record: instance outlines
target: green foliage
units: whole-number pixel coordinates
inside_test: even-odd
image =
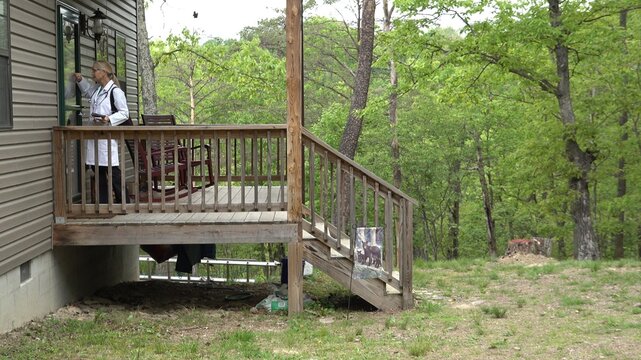
[[[392,183],[393,161],[390,145],[394,136],[399,140],[402,190],[420,202],[414,209],[414,247],[417,257],[436,261],[455,257],[484,258],[488,255],[488,229],[479,178],[479,152],[483,157],[496,238],[500,254],[510,239],[539,236],[554,239],[554,256],[565,259],[573,254],[573,236],[576,226],[571,211],[577,194],[569,188],[569,179],[581,175],[566,153],[567,139],[574,139],[578,147],[595,158],[587,175],[593,220],[603,257],[614,257],[614,238],[621,236],[626,257],[638,253],[641,215],[641,135],[639,118],[641,110],[638,60],[641,56],[641,15],[633,0],[587,2],[578,0],[563,1],[563,28],[552,28],[546,4],[536,2],[445,0],[432,1],[396,0],[397,12],[390,31],[377,30],[375,54],[368,103],[356,160],[376,174]],[[150,45],[156,66],[160,112],[176,114],[181,123],[212,124],[284,123],[286,118],[284,14],[278,14],[242,31],[241,40],[213,40],[203,43],[197,34],[187,31]],[[334,19],[311,15],[305,17],[304,46],[305,127],[334,147],[338,147],[348,115],[357,61],[357,27]],[[554,90],[558,80],[553,48],[560,39],[571,49],[569,64],[574,123],[568,125],[559,120],[559,103]],[[460,30],[439,27],[433,20],[436,15],[448,16],[454,13],[467,21]],[[390,124],[390,96],[397,95],[397,125]],[[390,61],[394,61],[398,85],[390,85]],[[628,7],[626,28],[619,24],[621,11]],[[622,195],[618,174],[625,174],[626,190]],[[541,271],[521,272],[529,278],[540,278]],[[313,14],[314,2],[308,2],[306,14]]]
[[[261,47],[258,41],[221,41],[211,40],[202,44],[197,35],[184,30],[180,36],[171,36],[165,41],[155,42],[150,45],[156,66],[157,89],[159,100],[158,108],[160,113],[172,113],[176,115],[178,122],[199,124],[242,123],[283,123],[285,119],[285,71],[283,58],[277,58]]]

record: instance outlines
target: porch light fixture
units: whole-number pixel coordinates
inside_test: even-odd
[[[64,29],[64,34],[65,38],[68,43],[74,38],[73,30],[71,26],[67,24]]]
[[[106,15],[98,8],[91,17],[87,18],[85,14],[80,13],[80,31],[85,35],[93,39],[97,42],[101,42],[100,41],[101,36],[105,33],[105,29],[103,25],[103,20],[107,19]],[[93,21],[92,22],[92,27],[89,26],[89,20]]]

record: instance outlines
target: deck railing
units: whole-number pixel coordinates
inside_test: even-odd
[[[286,127],[282,125],[250,126],[211,126],[79,127],[56,127],[53,131],[55,217],[77,217],[138,212],[202,212],[225,211],[267,211],[286,210]],[[85,142],[95,139],[116,139],[118,144],[122,184],[126,184],[127,193],[123,185],[122,202],[101,204],[98,201],[99,180],[85,164]],[[108,176],[109,188],[113,177]],[[113,169],[109,165],[108,174]]]

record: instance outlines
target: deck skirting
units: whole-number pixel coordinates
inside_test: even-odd
[[[294,223],[262,223],[192,224],[149,224],[133,223],[125,225],[121,225],[90,223],[66,224],[57,224],[53,226],[53,246],[87,246],[120,245],[177,244],[244,243],[288,243],[297,239],[297,233],[298,225]]]

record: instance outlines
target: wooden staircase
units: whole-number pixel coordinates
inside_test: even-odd
[[[335,150],[307,130],[303,130],[304,173],[303,226],[304,259],[371,304],[382,310],[399,310],[413,307],[412,284],[412,205],[416,203],[413,199]],[[356,230],[360,227],[384,228],[384,238],[382,249],[382,274],[377,277],[366,279],[355,279],[353,275],[357,254]]]
[[[399,273],[395,272],[392,276],[393,280],[391,285],[383,279],[378,278],[366,279],[353,279],[354,260],[349,254],[349,238],[343,238],[342,241],[347,246],[342,246],[340,251],[334,248],[335,240],[329,241],[325,241],[320,234],[318,238],[307,231],[311,231],[311,224],[304,222],[304,228],[307,228],[304,233],[304,248],[303,259],[327,274],[343,286],[350,289],[353,294],[357,295],[376,307],[382,310],[396,310],[405,308],[403,304],[402,291],[398,288],[399,282]],[[319,234],[321,229],[317,228],[315,234]]]

